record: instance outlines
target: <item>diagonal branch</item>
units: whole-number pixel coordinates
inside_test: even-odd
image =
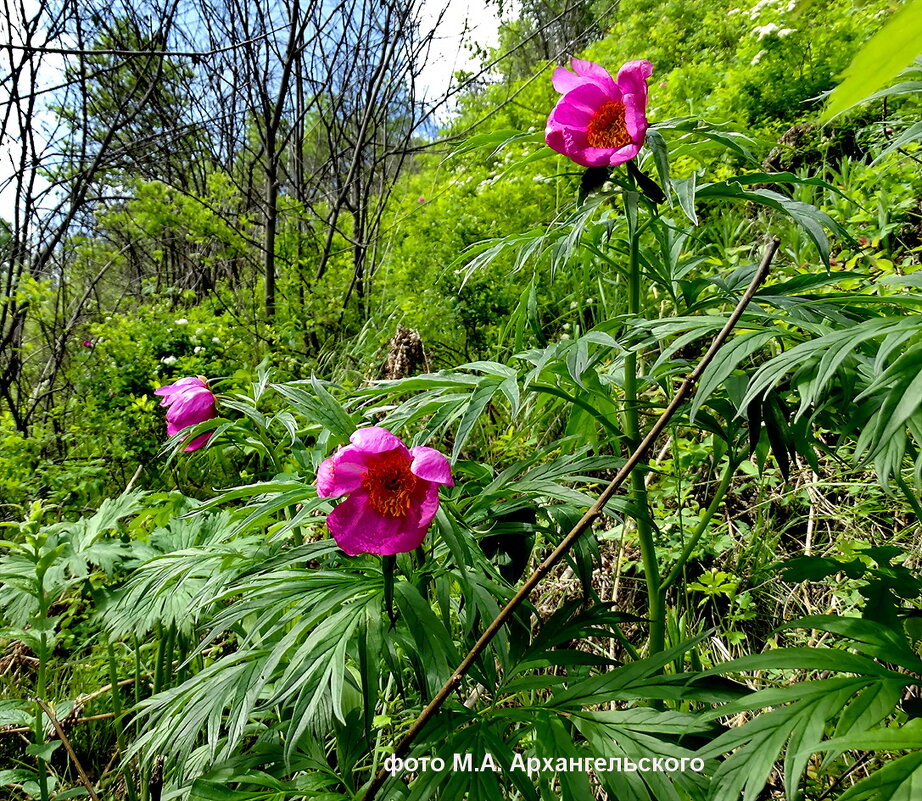
[[[92,783],[89,779],[72,746],[63,728],[50,707],[44,700],[37,698],[35,699],[49,719],[57,733],[76,769],[82,783],[86,788],[89,795],[93,801],[100,801]]]
[[[525,601],[547,573],[567,554],[578,539],[585,532],[635,468],[639,465],[691,391],[694,385],[732,332],[751,300],[767,277],[770,266],[779,245],[779,238],[773,238],[769,243],[752,281],[727,321],[695,368],[683,381],[672,400],[614,478],[584,515],[557,547],[535,570],[505,607],[501,610],[431,702],[426,706],[393,751],[394,758],[403,757],[424,727],[445,702],[480,655],[516,609]],[[362,801],[372,801],[389,774],[382,768],[370,783]]]

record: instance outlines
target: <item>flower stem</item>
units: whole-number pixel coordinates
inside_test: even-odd
[[[47,676],[48,646],[47,629],[43,626],[39,639],[37,676],[36,681],[36,699],[44,700],[47,688]],[[48,610],[48,602],[44,587],[45,568],[39,567],[37,571],[37,578],[36,587],[38,606],[38,619],[47,624]],[[37,760],[39,790],[41,801],[49,801],[49,789],[46,762],[41,756]],[[44,727],[44,711],[37,700],[34,727],[35,745],[41,745],[45,744]]]
[[[420,594],[424,598],[428,598],[430,583],[429,576],[425,569],[426,565],[426,555],[425,546],[421,544],[413,553],[413,560],[418,582],[417,584]]]
[[[106,642],[110,684],[110,698],[117,745],[119,753],[119,761],[125,782],[125,787],[129,801],[135,801],[136,795],[130,765],[125,757],[126,751],[126,746],[124,734],[124,726],[122,718],[121,692],[119,687],[118,670],[114,645],[108,638]]]
[[[384,555],[382,558],[382,569],[384,581],[384,597],[385,609],[392,626],[396,624],[396,619],[393,600],[394,594],[394,586],[396,567],[396,555]]]
[[[649,655],[661,652],[665,647],[665,596],[662,590],[649,509],[646,487],[643,470],[634,470],[630,477],[630,496],[637,514],[635,521],[648,597],[649,633]],[[628,313],[633,317],[639,316],[641,309],[641,276],[639,255],[638,196],[633,190],[624,193],[625,212],[628,223],[629,249],[628,298]],[[625,400],[623,427],[631,449],[636,448],[641,441],[638,402],[638,364],[636,351],[628,351],[625,360],[624,388]]]

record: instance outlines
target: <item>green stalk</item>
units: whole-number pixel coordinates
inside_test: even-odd
[[[384,600],[386,612],[393,628],[396,623],[396,616],[394,610],[394,587],[396,567],[396,555],[384,555],[382,558],[382,569],[384,581]]]
[[[635,521],[647,591],[650,623],[649,630],[649,655],[665,650],[665,595],[662,590],[648,503],[644,474],[641,470],[633,470],[630,479],[630,497],[638,513]],[[638,209],[636,192],[628,191],[624,194],[625,212],[628,223],[630,254],[628,281],[628,314],[638,316],[641,310],[641,277],[639,254],[639,232],[637,222]],[[636,351],[629,351],[625,358],[624,390],[625,396],[624,420],[623,427],[631,449],[636,448],[641,441],[638,402],[638,365]]]
[[[172,669],[173,667],[173,655],[175,646],[176,632],[176,626],[173,622],[168,629],[166,643],[163,656],[163,663],[161,671],[161,689],[165,688],[173,683]]]
[[[177,647],[176,660],[178,667],[176,685],[182,684],[188,676],[189,666],[187,663],[187,655],[189,647],[189,643],[182,633],[178,631],[177,636]]]
[[[426,560],[426,555],[425,546],[421,544],[413,553],[413,561],[418,581],[418,588],[422,597],[428,599],[430,586],[430,576],[425,572]]]
[[[141,682],[143,673],[141,659],[140,646],[136,635],[132,634],[132,638],[135,670],[134,683],[134,695],[135,703],[139,705],[141,698]]]
[[[696,529],[686,543],[676,563],[661,585],[661,590],[664,594],[683,573],[688,560],[690,556],[711,520],[718,510],[726,495],[739,462],[732,458],[728,458],[727,464],[713,498],[706,510]]]
[[[165,636],[161,624],[157,623],[155,629],[157,640],[157,647],[154,659],[154,669],[153,694],[157,694],[163,688],[163,662],[166,645]]]
[[[36,697],[44,701],[47,689],[47,663],[48,653],[46,628],[43,626],[39,639],[38,666],[36,684]],[[36,580],[38,607],[38,619],[44,623],[47,619],[47,601],[44,589],[44,582],[45,568],[38,567]],[[41,801],[48,801],[49,797],[46,762],[43,758],[37,756],[37,762],[40,796]],[[36,703],[36,711],[34,723],[34,733],[36,746],[44,744],[43,711],[40,704]]]
[[[125,744],[123,722],[121,718],[122,712],[116,657],[113,643],[107,639],[107,649],[112,713],[119,755],[120,766],[124,777],[125,785],[129,801],[135,801],[136,795],[129,763],[124,760]]]
[[[266,430],[261,427],[257,426],[256,434],[266,450],[266,454],[277,474],[282,474],[284,470],[280,460],[275,452],[273,444]]]

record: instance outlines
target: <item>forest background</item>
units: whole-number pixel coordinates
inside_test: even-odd
[[[542,703],[555,680],[669,654],[644,674],[648,694],[596,690],[559,701],[585,709],[642,710],[641,717],[533,729],[511,715],[492,746],[537,748],[550,737],[563,752],[612,754],[615,721],[708,759],[708,784],[630,784],[632,797],[911,798],[922,782],[919,694],[922,344],[917,298],[922,260],[922,168],[918,63],[848,112],[820,121],[824,100],[863,45],[896,14],[918,13],[917,3],[638,0],[504,4],[496,48],[473,48],[470,68],[439,87],[424,77],[447,10],[409,0],[352,2],[7,3],[1,114],[11,167],[2,192],[14,200],[0,230],[0,519],[6,527],[0,561],[0,777],[15,797],[64,798],[100,790],[120,797],[275,798],[359,798],[382,758],[523,576],[563,536],[669,399],[671,382],[692,368],[746,286],[772,237],[781,239],[769,284],[650,459],[631,501],[608,507],[585,543],[530,602],[550,643],[496,656],[505,671],[516,657],[542,675],[509,690],[512,708]],[[460,574],[401,561],[396,602],[385,571],[374,567],[397,644],[372,675],[359,641],[377,641],[356,621],[336,647],[299,653],[286,633],[341,620],[319,601],[278,623],[232,600],[267,594],[284,546],[293,564],[342,568],[324,546],[324,504],[312,487],[318,465],[361,422],[381,423],[450,454],[463,488],[437,529]],[[636,186],[598,180],[544,146],[544,126],[557,98],[549,76],[573,54],[615,70],[629,60],[648,58],[651,136],[638,162],[654,223],[639,231],[618,205]],[[207,377],[225,403],[208,446],[188,455],[167,435],[154,389],[192,375]],[[474,797],[620,797],[612,786],[572,783],[564,777],[533,785],[498,779]],[[737,690],[710,684],[684,696],[655,683],[666,676],[734,674]],[[345,697],[354,688],[361,732],[374,742],[366,762],[348,742]],[[771,707],[789,711],[767,745],[744,722]],[[657,594],[668,603],[660,645],[649,644],[645,622]],[[645,282],[635,305],[625,269],[633,236]],[[252,698],[239,671],[244,657],[273,677]],[[471,729],[444,722],[429,741],[467,745]],[[858,675],[868,680],[825,710],[817,699]],[[795,695],[759,697],[753,673]],[[392,797],[426,797],[432,786],[415,780]],[[306,587],[353,610],[359,596]],[[420,663],[402,677],[398,655],[416,650]],[[258,658],[254,630],[280,638]],[[221,703],[190,711],[223,681]],[[452,539],[461,531],[481,547],[474,556]],[[625,398],[642,408],[632,433]],[[292,677],[298,660],[325,668]],[[475,688],[460,709],[475,709],[484,692]],[[621,377],[641,360],[633,389]],[[651,557],[663,584],[650,589]],[[865,745],[845,734],[866,727]]]

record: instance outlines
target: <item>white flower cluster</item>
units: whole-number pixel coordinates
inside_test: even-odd
[[[750,19],[756,20],[764,9],[771,6],[777,5],[778,0],[759,0],[753,8],[749,12]]]
[[[795,29],[787,28],[781,28],[775,22],[770,22],[765,25],[754,28],[753,32],[760,40],[773,35],[779,38],[783,38],[795,32]]]

